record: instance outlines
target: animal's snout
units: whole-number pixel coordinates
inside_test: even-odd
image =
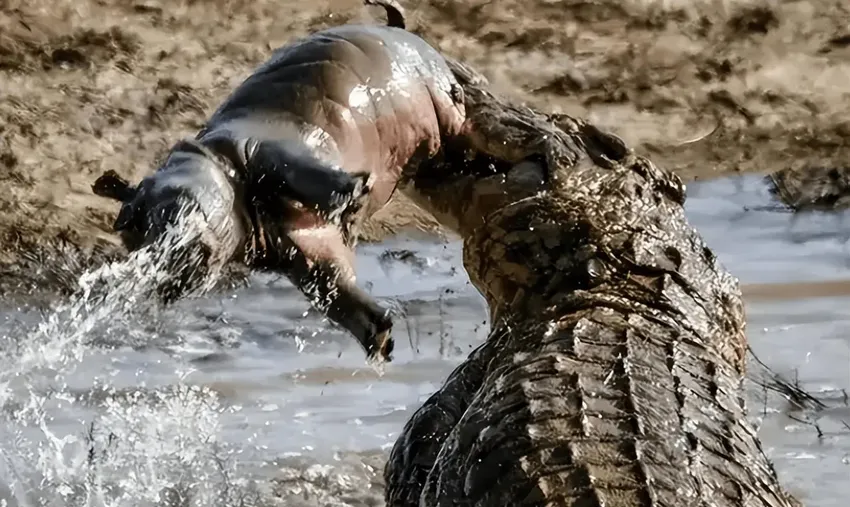
[[[211,248],[200,241],[194,241],[188,244],[172,248],[164,253],[165,258],[164,267],[166,271],[163,282],[156,287],[157,296],[163,304],[170,304],[195,292],[202,288],[210,275]]]
[[[155,290],[157,296],[164,304],[169,304],[194,292],[202,287],[210,274],[213,245],[206,245],[204,232],[210,227],[196,202],[181,195],[175,195],[165,199],[161,199],[151,205],[146,202],[136,203],[135,215],[131,223],[121,231],[126,247],[131,251],[149,247],[159,260],[157,264],[162,271],[162,281]]]
[[[147,217],[146,244],[151,242],[171,231],[175,234],[189,234],[189,226],[198,225],[192,222],[200,217],[199,204],[183,195],[178,195],[159,201],[147,210]],[[186,232],[178,230],[186,228]]]
[[[165,235],[181,221],[191,214],[197,213],[198,207],[197,203],[183,192],[176,189],[170,189],[166,191],[152,192],[147,188],[135,194],[132,200],[124,202],[120,211],[113,225],[113,229],[120,233],[126,248],[131,251],[153,244]]]

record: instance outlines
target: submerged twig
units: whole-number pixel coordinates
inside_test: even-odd
[[[808,409],[817,411],[825,409],[826,405],[811,394],[801,388],[797,382],[792,383],[783,379],[780,375],[776,373],[757,356],[749,345],[748,350],[751,356],[758,364],[762,370],[761,378],[751,378],[755,382],[766,390],[769,390],[781,395],[800,409]]]

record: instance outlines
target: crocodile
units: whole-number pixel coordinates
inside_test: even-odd
[[[745,313],[738,280],[727,271],[684,215],[685,187],[679,177],[635,153],[620,138],[589,123],[563,114],[547,114],[514,104],[489,92],[487,80],[462,63],[449,61],[464,90],[467,119],[461,134],[445,142],[440,155],[405,175],[399,188],[462,238],[464,267],[489,306],[491,333],[406,422],[385,466],[386,502],[390,507],[495,506],[655,507],[666,506],[794,506],[801,504],[783,488],[747,414],[744,389],[747,347]]]

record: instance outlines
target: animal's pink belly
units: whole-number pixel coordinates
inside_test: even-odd
[[[315,224],[304,228],[303,222],[299,228],[295,223],[296,228],[291,228],[288,235],[295,245],[300,249],[311,264],[322,261],[336,266],[340,269],[340,274],[343,280],[353,281],[355,277],[353,266],[354,260],[354,255],[352,251],[346,244],[338,227],[333,225],[323,224]]]

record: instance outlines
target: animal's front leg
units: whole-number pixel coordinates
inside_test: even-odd
[[[306,277],[302,278],[300,288],[311,300],[313,304],[331,320],[351,332],[366,352],[369,360],[376,359],[390,362],[394,343],[391,337],[392,321],[388,311],[380,306],[373,298],[351,281],[341,278],[338,268],[323,262],[312,267]]]
[[[369,295],[354,283],[353,277],[346,275],[339,265],[340,260],[315,259],[311,262],[300,247],[289,238],[283,237],[278,245],[282,255],[266,267],[283,274],[310,300],[312,304],[328,318],[351,333],[366,352],[369,360],[375,359],[389,362],[394,345],[391,335],[392,321],[388,311],[383,308]]]

